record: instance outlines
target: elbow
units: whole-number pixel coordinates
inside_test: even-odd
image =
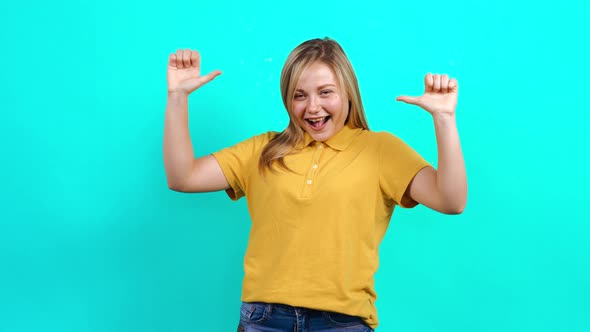
[[[466,200],[459,200],[461,201],[453,202],[451,203],[446,206],[443,212],[450,215],[455,215],[462,214],[466,206]]]
[[[168,188],[173,191],[179,192],[183,192],[181,188],[178,186],[174,184],[168,183]]]
[[[460,206],[452,207],[445,211],[445,214],[454,215],[458,215],[463,213],[465,206],[464,205]]]
[[[167,183],[170,190],[178,192],[186,192],[186,191],[180,182],[171,180],[172,179],[168,179]]]
[[[436,210],[444,214],[455,215],[462,214],[466,206],[467,198],[466,200],[466,195],[448,195],[442,197],[438,202],[438,207]]]
[[[466,187],[465,189],[457,192],[452,192],[442,196],[443,208],[443,213],[451,215],[455,215],[462,214],[465,209],[467,202],[467,192]]]
[[[166,168],[166,179],[168,188],[173,191],[180,192],[186,192],[186,186],[188,178],[185,175],[184,177],[182,172],[172,169],[170,169]]]

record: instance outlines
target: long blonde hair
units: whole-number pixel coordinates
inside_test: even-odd
[[[280,86],[283,103],[290,118],[287,128],[272,139],[263,150],[259,162],[259,169],[262,174],[267,170],[273,170],[275,160],[281,168],[289,170],[283,159],[287,155],[293,152],[296,146],[304,141],[304,130],[296,124],[293,118],[292,107],[293,95],[303,71],[310,65],[317,61],[324,63],[332,69],[336,75],[340,84],[349,99],[349,112],[345,124],[352,128],[358,128],[369,129],[365,115],[357,79],[351,64],[341,46],[335,41],[329,38],[307,40],[295,48],[288,56],[281,73]]]

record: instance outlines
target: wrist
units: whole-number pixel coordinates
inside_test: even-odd
[[[185,92],[187,91],[179,90],[169,90],[168,93],[168,98],[171,99],[184,99],[188,98],[189,93]]]
[[[455,113],[432,113],[433,120],[436,122],[447,122],[451,121],[454,122],[455,120]]]
[[[447,128],[456,127],[456,121],[455,114],[453,113],[436,113],[432,115],[435,128]]]

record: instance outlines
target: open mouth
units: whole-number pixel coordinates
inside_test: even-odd
[[[317,130],[322,129],[331,117],[332,116],[326,116],[322,117],[314,118],[308,118],[304,120],[314,129]]]

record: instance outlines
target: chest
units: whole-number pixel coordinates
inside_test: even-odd
[[[312,201],[318,204],[325,204],[322,202],[332,202],[336,200],[357,201],[378,190],[379,182],[379,164],[378,155],[369,149],[350,149],[346,151],[338,151],[322,145],[310,147],[296,154],[290,155],[283,159],[290,170],[277,169],[274,173],[269,171],[265,176],[258,175],[252,178],[247,195],[258,200],[262,200],[290,202],[299,202]]]

